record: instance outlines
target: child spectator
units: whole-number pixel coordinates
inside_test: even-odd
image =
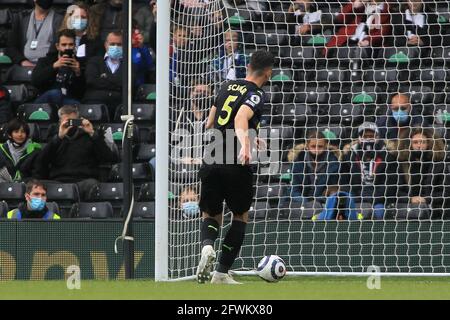
[[[179,203],[180,207],[182,210],[182,214],[184,218],[194,218],[198,217],[200,213],[199,202],[199,195],[197,189],[193,186],[189,186],[184,188],[180,194],[180,199]]]
[[[239,32],[232,30],[230,30],[224,33],[225,44],[223,49],[222,47],[220,57],[216,58],[213,62],[214,68],[220,75],[220,79],[232,80],[241,79],[245,78],[246,72],[246,65],[248,64],[248,60],[243,52]]]
[[[0,176],[0,180],[8,182],[19,182],[24,181],[32,177],[34,171],[37,164],[36,159],[41,149],[40,144],[33,142],[30,137],[30,129],[27,123],[18,119],[12,119],[7,126],[7,133],[8,139],[6,143],[0,145],[0,170],[2,173]]]
[[[309,201],[314,199],[324,202],[328,193],[328,189],[338,184],[340,167],[338,159],[333,153],[328,151],[328,143],[324,134],[316,130],[312,130],[307,135],[306,150],[300,152],[297,157],[293,165],[292,174],[293,176],[291,193],[292,201],[298,202]]]

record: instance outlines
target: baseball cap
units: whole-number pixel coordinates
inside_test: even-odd
[[[376,124],[377,123],[371,122],[365,122],[359,126],[358,131],[358,135],[360,135],[364,133],[364,131],[369,130],[373,131],[377,134],[379,133],[378,128]]]

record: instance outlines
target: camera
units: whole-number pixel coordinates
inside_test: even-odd
[[[74,75],[74,71],[68,66],[64,66],[60,68],[59,68],[58,72],[56,76],[56,82],[60,84],[62,88],[66,88],[72,84],[73,79]],[[74,58],[74,50],[72,49],[66,49],[62,54],[62,56],[65,56],[69,58]]]
[[[74,50],[72,49],[66,49],[63,53],[63,54],[61,55],[66,56],[69,58],[74,58]]]
[[[82,119],[69,119],[67,123],[67,127],[80,127],[82,124]]]

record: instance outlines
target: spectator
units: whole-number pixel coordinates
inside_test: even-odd
[[[170,81],[172,82],[181,83],[183,79],[181,79],[180,75],[187,75],[187,64],[184,62],[188,60],[187,57],[188,53],[186,49],[188,44],[188,33],[187,29],[183,26],[179,24],[175,24],[172,31],[172,37],[170,49],[169,53],[171,58],[170,63]]]
[[[154,38],[153,40],[153,36],[150,31],[156,22],[157,2],[156,0],[150,0],[148,5],[142,6],[136,13],[134,17],[137,23],[137,28],[141,31],[144,38],[144,44],[149,46],[156,51],[156,43]]]
[[[45,57],[49,50],[55,42],[56,32],[61,24],[62,20],[62,16],[58,14],[51,8],[53,4],[53,0],[34,0],[35,7],[32,12],[20,12],[14,22],[8,43],[10,43],[5,53],[11,58],[14,64],[19,64],[25,67],[34,67],[39,58]]]
[[[231,80],[241,79],[245,78],[246,72],[246,67],[248,63],[246,56],[243,52],[240,37],[238,32],[233,30],[228,30],[224,35],[225,43],[224,48],[221,48],[220,56],[213,61],[214,65],[214,69],[220,74],[220,78],[218,80],[222,79]]]
[[[90,30],[94,37],[99,37],[101,42],[105,42],[110,33],[122,29],[122,8],[123,0],[109,0],[104,2],[99,3],[92,6],[89,13],[90,19]]]
[[[122,59],[123,55],[122,38],[122,32],[118,31],[110,33],[107,38],[105,44],[106,53],[104,57],[93,57],[88,61],[86,69],[86,83],[87,89],[84,96],[83,102],[89,104],[101,103],[108,106],[111,116],[115,115],[115,109],[122,101]]]
[[[193,186],[188,186],[184,188],[180,194],[180,199],[179,203],[180,207],[182,210],[182,214],[184,218],[196,218],[200,214],[199,203],[199,195],[197,189]]]
[[[154,79],[154,71],[155,67],[152,56],[148,48],[144,44],[144,37],[138,27],[136,22],[134,21],[133,25],[132,46],[132,62],[135,67],[134,82],[135,86],[137,87],[145,83],[148,83],[150,79]]]
[[[26,219],[60,220],[59,215],[50,211],[49,210],[46,205],[47,195],[46,197],[47,190],[43,183],[33,179],[28,182],[26,186],[26,190],[25,197],[26,203],[20,204],[18,208],[12,210],[7,213],[7,218],[19,220]]]
[[[421,0],[410,0],[403,4],[401,14],[394,15],[393,19],[394,31],[395,40],[394,45],[397,47],[412,46],[417,47],[421,47],[421,49],[417,48],[417,56],[419,56],[419,51],[424,50],[431,46],[437,46],[441,45],[440,26],[438,22],[438,17],[435,10],[433,10]]]
[[[320,26],[322,15],[322,11],[318,9],[315,3],[313,3],[309,0],[295,0],[291,5],[288,10],[289,33],[294,36],[292,40],[293,40],[292,45],[305,45],[311,36],[321,31],[321,26]]]
[[[95,35],[93,29],[91,21],[89,18],[89,7],[82,2],[74,4],[68,8],[62,24],[60,30],[69,29],[74,30],[76,34],[75,44],[76,52],[76,56],[81,65],[82,70],[85,69],[87,61],[90,57],[104,55],[104,48],[98,36]]]
[[[445,154],[445,145],[442,139],[435,136],[432,128],[414,128],[409,131],[402,131],[399,147],[396,153],[392,153],[388,159],[385,179],[380,179],[376,189],[377,196],[376,202],[387,207],[396,207],[397,203],[418,204],[428,205],[433,208],[442,210],[444,198],[443,192],[444,182],[444,177],[447,173],[446,166],[444,162]]]
[[[386,163],[386,152],[381,141],[379,139],[379,130],[375,123],[371,122],[364,122],[358,129],[359,140],[352,146],[350,152],[343,156],[339,180],[340,190],[345,191],[350,193],[357,203],[365,202],[373,205],[375,192],[375,180],[385,177]]]
[[[389,34],[391,30],[389,8],[388,3],[383,0],[352,0],[351,2],[344,5],[340,14],[335,17],[335,24],[343,24],[339,28],[336,33],[328,42],[323,52],[325,56],[331,56],[335,54],[330,53],[330,49],[347,45],[350,46],[357,46],[361,48],[378,47],[382,47],[384,42],[384,37]],[[365,57],[370,57],[370,52],[363,52]]]
[[[34,103],[51,103],[60,106],[67,104],[78,104],[83,94],[85,86],[84,76],[82,73],[80,63],[75,55],[75,31],[66,29],[59,32],[57,36],[57,40],[56,47],[57,51],[48,53],[45,58],[40,58],[32,75],[32,82],[34,86],[38,88],[41,94]]]
[[[207,116],[207,112],[213,104],[213,100],[212,91],[209,85],[201,79],[196,79],[192,84],[192,89],[188,101],[190,101],[190,109],[185,109],[186,105],[182,107],[179,113],[172,114],[175,118],[170,121],[173,128],[171,131],[173,139],[179,139],[180,144],[178,146],[181,153],[180,160],[184,163],[188,163],[201,164],[203,153],[203,137],[205,129],[205,125]]]
[[[339,164],[338,159],[333,153],[328,151],[328,143],[324,133],[313,130],[307,134],[306,150],[300,152],[295,160],[292,171],[293,176],[291,193],[292,201],[299,202],[307,201],[315,199],[324,202],[326,197],[330,192],[331,188],[337,186],[339,177]]]
[[[417,115],[413,112],[409,96],[404,93],[397,93],[392,96],[387,115],[380,117],[377,121],[377,125],[380,131],[380,138],[385,139],[397,139],[401,132],[415,126],[428,126],[427,120],[421,115]]]
[[[93,125],[86,119],[80,119],[78,110],[75,106],[66,105],[58,110],[59,120],[59,131],[57,135],[50,140],[48,144],[44,147],[38,159],[40,166],[38,167],[37,176],[41,179],[49,179],[64,183],[75,183],[78,185],[82,199],[86,200],[92,187],[98,183],[100,165],[110,163],[117,161],[117,156],[113,151],[111,146],[113,142],[106,139],[103,131],[94,129]],[[79,120],[82,124],[78,126],[78,124],[74,120]]]
[[[40,144],[33,142],[30,137],[30,129],[27,123],[18,119],[12,119],[7,126],[7,132],[8,140],[4,144],[0,145],[0,169],[1,173],[0,180],[11,182],[20,182],[25,180],[31,178],[36,165],[36,159],[41,149]]]

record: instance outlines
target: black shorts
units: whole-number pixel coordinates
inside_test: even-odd
[[[203,165],[199,171],[199,177],[201,181],[200,209],[212,216],[222,214],[223,210],[223,201],[225,200],[228,207],[235,215],[240,215],[246,212],[250,209],[253,199],[254,192],[253,189],[253,172],[250,166],[234,165]]]

